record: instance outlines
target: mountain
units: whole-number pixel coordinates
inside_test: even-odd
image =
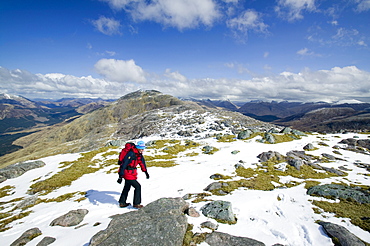
[[[368,103],[326,103],[322,102],[314,103],[286,102],[265,102],[258,101],[246,103],[238,109],[238,112],[256,119],[283,126],[289,126],[302,131],[317,131],[334,132],[342,130],[348,130],[352,131],[369,129],[370,115],[369,116],[370,104]]]
[[[93,111],[77,118],[70,122],[65,122],[50,126],[40,131],[18,139],[13,144],[23,148],[0,158],[0,163],[12,163],[45,156],[52,154],[88,151],[104,146],[111,140],[128,140],[153,135],[200,135],[206,129],[213,129],[213,131],[222,131],[232,133],[251,127],[258,128],[270,128],[274,126],[243,115],[239,113],[200,106],[196,103],[188,101],[182,101],[172,96],[163,94],[157,91],[138,91],[126,95],[105,107]],[[205,125],[206,118],[211,118],[215,121],[210,125]]]
[[[181,100],[188,101],[192,101],[209,108],[216,108],[228,110],[233,111],[237,111],[239,107],[237,106],[229,100],[216,100],[204,99],[200,100],[191,98],[189,99],[183,99]]]

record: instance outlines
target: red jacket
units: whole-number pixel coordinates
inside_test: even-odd
[[[136,180],[137,178],[137,166],[140,165],[142,171],[145,172],[147,171],[146,167],[145,160],[142,154],[140,154],[136,148],[134,148],[130,151],[129,151],[123,160],[122,166],[127,168],[123,170],[121,169],[119,173],[120,177],[121,177],[127,180]]]

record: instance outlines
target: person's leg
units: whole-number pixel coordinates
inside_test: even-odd
[[[131,183],[130,181],[132,180],[125,180],[125,184],[119,200],[119,204],[125,205],[126,203],[127,198],[129,191],[131,187]]]
[[[131,185],[135,188],[134,193],[134,199],[133,203],[134,207],[136,205],[140,205],[141,201],[141,187],[140,183],[136,180],[132,180]]]

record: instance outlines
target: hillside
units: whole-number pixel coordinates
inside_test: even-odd
[[[215,132],[225,131],[234,132],[240,131],[250,127],[260,128],[273,126],[271,124],[265,123],[243,115],[239,113],[215,109],[210,109],[192,102],[188,102],[182,101],[172,96],[163,94],[157,91],[137,91],[124,96],[104,108],[100,108],[82,116],[70,122],[66,122],[54,125],[40,131],[16,140],[14,144],[23,148],[13,153],[0,157],[0,161],[3,166],[13,163],[30,159],[37,159],[46,156],[63,153],[69,153],[87,151],[102,147],[112,140],[127,140],[152,135],[175,134],[179,136],[184,135],[195,135],[206,130],[211,129]],[[214,122],[210,125],[206,124],[206,118],[212,118]]]

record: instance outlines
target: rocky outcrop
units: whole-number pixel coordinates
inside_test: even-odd
[[[27,207],[36,204],[36,202],[38,197],[39,196],[35,195],[24,199],[23,201],[19,202],[16,206],[16,208],[22,209]]]
[[[53,220],[50,224],[50,226],[57,226],[68,227],[77,225],[81,222],[82,222],[85,216],[88,212],[88,210],[86,209],[78,209],[76,210],[72,210],[68,212],[68,213],[57,218]]]
[[[329,197],[335,199],[350,199],[354,200],[359,203],[370,203],[370,191],[363,189],[359,187],[354,187],[336,184],[326,184],[324,185],[319,185],[311,187],[307,190],[307,194],[325,197]]]
[[[211,246],[264,246],[265,244],[259,241],[250,238],[233,236],[225,233],[217,232],[211,232],[213,233],[207,235],[205,241],[207,243]]]
[[[56,239],[52,237],[45,237],[35,246],[46,246],[52,244]]]
[[[45,166],[45,163],[42,161],[33,161],[29,162],[22,162],[7,166],[7,167],[0,169],[0,182],[2,182],[6,180],[7,179],[12,179],[18,177],[22,175],[26,172],[30,170],[44,166]]]
[[[26,244],[36,237],[42,234],[42,233],[39,228],[33,228],[26,231],[17,239],[9,246],[22,246]]]
[[[204,216],[215,219],[221,222],[228,223],[232,223],[230,224],[236,223],[236,218],[232,210],[232,206],[230,202],[226,201],[222,201],[218,200],[219,201],[213,201],[209,203],[208,203],[201,208],[201,210]]]
[[[274,151],[269,151],[267,152],[263,152],[257,156],[260,160],[258,161],[263,162],[265,162],[272,159],[279,161],[281,161],[285,159],[285,157],[278,152]]]
[[[322,221],[318,223],[322,226],[323,226],[324,230],[328,235],[328,236],[332,238],[336,246],[339,242],[339,245],[344,246],[365,246],[365,243],[364,243],[357,237],[345,228],[342,226],[328,222],[324,222]]]
[[[95,234],[90,241],[90,246],[107,246],[122,245],[129,246],[140,245],[144,246],[149,245],[174,246],[180,246],[183,244],[183,240],[187,227],[187,218],[184,213],[189,205],[181,198],[162,198],[149,204],[142,209],[114,216],[112,220],[106,229]]]

